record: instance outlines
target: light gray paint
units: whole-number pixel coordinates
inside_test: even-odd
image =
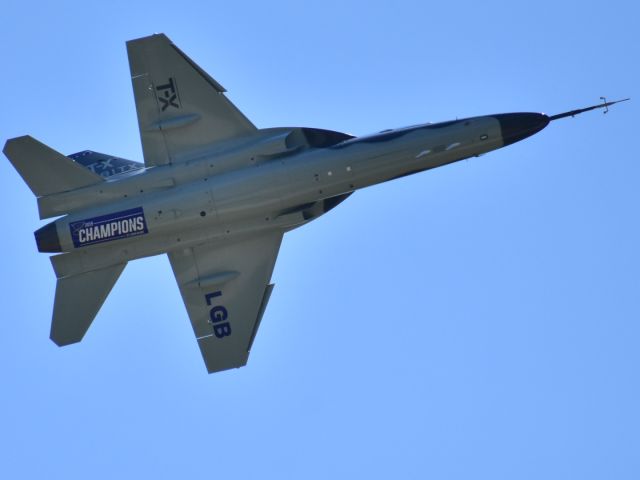
[[[58,280],[51,337],[60,345],[80,341],[127,261],[167,252],[208,370],[212,372],[244,365],[273,287],[270,280],[283,233],[315,219],[355,190],[485,153],[537,132],[550,121],[542,114],[515,114],[477,117],[439,124],[409,127],[358,138],[336,132],[314,132],[296,127],[258,129],[223,95],[224,89],[161,34],[127,43],[146,168],[103,179],[28,136],[7,141],[4,152],[36,194],[41,218],[60,216],[54,223],[62,253],[50,257]],[[141,208],[148,232],[76,248],[70,229],[76,222]],[[511,130],[507,139],[505,116],[517,127],[518,118],[540,119],[540,125],[526,131]],[[56,172],[50,185],[41,170],[43,160]],[[334,142],[318,143],[323,138],[335,138]],[[177,88],[168,90],[167,81]]]

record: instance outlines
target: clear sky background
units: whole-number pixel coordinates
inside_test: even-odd
[[[228,96],[258,127],[311,126],[361,134],[429,121],[512,111],[543,111],[550,114],[598,103],[598,97],[636,97],[603,115],[599,111],[556,122],[536,136],[485,156],[360,191],[327,216],[286,235],[273,277],[276,286],[246,368],[207,376],[168,260],[164,256],[130,262],[82,343],[60,349],[48,339],[56,279],[46,255],[37,252],[32,232],[40,226],[34,197],[6,159],[0,162],[0,197],[4,215],[0,335],[0,478],[229,478],[640,479],[640,156],[638,152],[640,13],[634,1],[440,2],[411,1],[315,2],[38,2],[3,0],[0,36],[0,140],[28,133],[67,155],[87,148],[138,161],[142,158],[124,41],[163,31],[228,90]]]

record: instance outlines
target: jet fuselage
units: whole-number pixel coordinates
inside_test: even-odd
[[[100,249],[102,254],[92,256],[93,260],[105,265],[152,255],[214,239],[225,240],[278,226],[287,229],[295,228],[319,216],[355,190],[485,153],[511,143],[517,134],[523,138],[544,128],[549,118],[544,114],[522,113],[478,117],[390,130],[367,136],[342,139],[328,146],[314,147],[304,143],[296,145],[295,137],[298,129],[270,129],[258,132],[255,138],[237,139],[225,149],[220,147],[209,153],[199,153],[191,160],[175,165],[155,167],[70,193],[64,208],[68,211],[76,204],[84,206],[36,232],[40,251],[69,252],[80,249]],[[228,157],[234,161],[243,154],[246,158],[247,167],[224,170]]]

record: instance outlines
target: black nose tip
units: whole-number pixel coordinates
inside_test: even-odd
[[[550,120],[546,114],[528,113],[514,113],[500,114],[493,116],[500,122],[504,146],[514,143],[530,136],[538,132],[547,126]]]

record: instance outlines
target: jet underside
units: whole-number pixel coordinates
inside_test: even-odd
[[[167,253],[209,373],[245,365],[273,287],[271,276],[284,233],[312,221],[335,207],[358,189],[482,154],[518,141],[546,127],[551,118],[539,113],[499,114],[391,130],[357,138],[344,133],[304,127],[258,129],[224,96],[225,89],[162,34],[129,41],[127,46],[145,164],[84,151],[69,158],[27,136],[9,140],[3,150],[37,197],[40,218],[60,217],[35,232],[38,250],[57,254],[50,257],[57,279],[51,337],[59,346],[80,341],[129,260]]]

